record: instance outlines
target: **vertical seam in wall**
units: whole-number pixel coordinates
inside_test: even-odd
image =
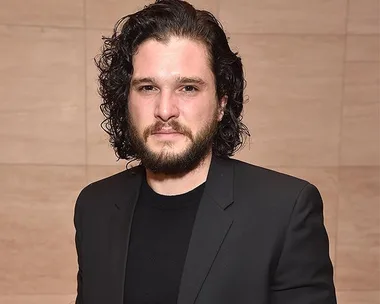
[[[379,27],[380,25],[380,1],[378,1],[377,14],[377,23]],[[377,86],[377,98],[380,98],[380,77],[378,77]],[[378,53],[380,50],[380,32],[376,34],[378,47]],[[380,104],[379,104],[377,109],[378,113],[379,122],[378,125],[380,129]],[[380,74],[380,61],[377,61],[378,73],[379,76]],[[379,165],[373,167],[377,168],[375,167],[379,168],[380,166],[380,151],[378,156],[379,160]],[[379,58],[380,57],[376,58],[379,59]],[[380,188],[380,183],[379,186]],[[380,176],[379,177],[380,179]]]
[[[88,92],[86,91],[88,90],[87,83],[88,79],[87,78],[87,27],[86,12],[87,8],[86,3],[87,5],[86,0],[83,0],[83,18],[84,32],[83,36],[84,40],[84,85],[85,88],[84,93],[84,121],[85,125],[84,129],[85,133],[85,138],[84,142],[85,146],[84,148],[85,154],[85,177],[86,181],[85,183],[87,184],[89,179],[88,176],[88,134],[87,107]]]
[[[338,143],[338,190],[338,197],[336,209],[336,216],[335,239],[335,252],[334,256],[335,270],[335,279],[336,279],[338,260],[338,253],[339,231],[339,214],[341,199],[341,154],[342,148],[343,118],[343,114],[345,86],[346,66],[347,45],[348,33],[348,18],[350,7],[350,0],[346,0],[345,24],[345,28],[343,57],[342,76],[341,98],[340,117],[340,125]]]

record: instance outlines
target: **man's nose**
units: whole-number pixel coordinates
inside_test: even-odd
[[[179,114],[178,103],[178,101],[176,97],[173,93],[169,92],[164,92],[163,90],[159,96],[156,102],[155,113],[155,117],[163,121],[168,121],[173,118],[178,118]]]

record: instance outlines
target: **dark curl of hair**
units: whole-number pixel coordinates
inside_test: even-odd
[[[245,82],[241,60],[230,48],[226,36],[220,23],[210,12],[197,10],[187,2],[178,0],[157,0],[156,2],[135,13],[121,18],[115,25],[112,36],[108,38],[103,37],[104,45],[101,54],[94,60],[99,70],[99,93],[102,98],[100,109],[105,117],[101,127],[110,135],[110,142],[118,159],[134,160],[139,158],[129,140],[128,107],[128,98],[133,71],[132,58],[141,43],[149,39],[166,42],[171,36],[186,38],[202,42],[206,47],[209,54],[210,66],[215,77],[216,93],[219,101],[224,95],[228,98],[222,121],[218,125],[218,129],[213,141],[212,148],[213,154],[222,157],[231,156],[244,145],[246,136],[250,136],[248,129],[242,122],[243,98]]]

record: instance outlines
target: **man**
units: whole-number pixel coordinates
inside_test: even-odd
[[[100,72],[100,93],[103,100],[101,109],[106,118],[103,126],[110,136],[110,141],[118,157],[129,161],[140,160],[140,165],[89,185],[79,195],[75,210],[76,241],[79,266],[77,304],[137,304],[141,303],[216,304],[254,303],[259,304],[331,304],[336,302],[328,240],[323,221],[321,196],[316,188],[306,181],[228,158],[241,146],[248,131],[242,120],[244,80],[240,58],[230,50],[225,34],[216,19],[208,12],[196,10],[185,1],[163,0],[148,6],[144,9],[119,21],[111,38],[105,38],[104,50],[96,62]]]

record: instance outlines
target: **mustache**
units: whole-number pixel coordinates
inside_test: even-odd
[[[180,133],[188,137],[192,140],[193,140],[193,136],[191,130],[186,127],[182,125],[177,121],[176,120],[172,120],[168,122],[166,122],[158,121],[145,129],[143,135],[144,140],[146,141],[149,136],[150,135],[154,133],[158,132],[163,129],[170,128],[176,132]]]

